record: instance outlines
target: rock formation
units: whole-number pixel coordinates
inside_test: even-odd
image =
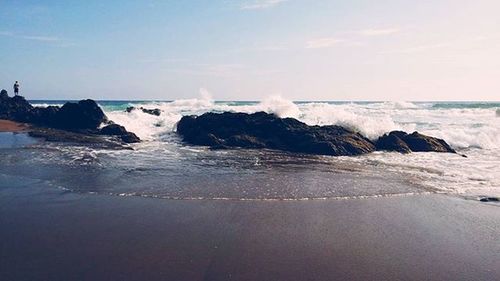
[[[377,150],[396,151],[403,153],[416,152],[426,152],[430,151],[439,152],[445,152],[456,153],[444,140],[424,135],[417,132],[413,132],[412,134],[407,134],[406,132],[398,131],[393,131],[388,134],[384,134],[383,136],[379,137],[375,144]]]
[[[295,119],[289,118],[280,118],[274,115],[263,112],[258,112],[253,114],[224,112],[220,114],[216,113],[206,113],[200,116],[184,116],[177,125],[177,131],[187,143],[198,145],[204,145],[216,148],[238,147],[249,148],[266,148],[303,153],[329,155],[357,155],[367,153],[375,150],[374,144],[369,140],[358,133],[339,126],[309,126]]]
[[[68,102],[61,107],[56,106],[40,107],[34,107],[21,96],[8,97],[7,91],[3,90],[0,93],[0,119],[4,119],[31,124],[35,127],[30,134],[38,136],[44,136],[45,139],[54,140],[60,139],[61,141],[78,140],[78,135],[74,136],[73,134],[87,135],[87,139],[96,140],[100,138],[90,138],[89,135],[96,136],[105,135],[114,136],[124,143],[130,143],[139,142],[140,140],[134,133],[126,131],[124,127],[116,124],[111,124],[99,130],[100,124],[107,124],[111,123],[96,102],[89,99],[80,101],[76,103]]]
[[[358,155],[367,153],[377,150],[398,151],[403,153],[424,151],[447,152],[456,153],[444,140],[423,135],[416,132],[409,134],[398,131],[394,131],[381,137],[374,143],[360,134],[344,127],[332,125],[328,126],[310,126],[292,118],[280,118],[272,114],[261,112],[251,114],[227,112],[223,113],[208,113],[198,116],[185,116],[177,123],[177,132],[187,144],[209,146],[213,148],[228,148],[232,147],[249,148],[264,148],[303,153],[340,156],[345,155]]]

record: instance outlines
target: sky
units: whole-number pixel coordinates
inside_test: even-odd
[[[91,98],[105,100],[169,100],[198,97],[201,92],[209,92],[215,100],[260,100],[272,95],[278,95],[290,100],[385,100],[408,101],[459,100],[500,100],[500,1],[496,0],[289,0],[213,0],[73,1],[22,1],[0,0],[0,88],[6,88],[11,94],[14,81],[20,80],[22,94],[30,99],[72,99]]]

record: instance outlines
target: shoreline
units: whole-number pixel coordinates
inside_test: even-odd
[[[247,280],[490,280],[500,278],[500,271],[497,262],[500,251],[496,238],[500,230],[498,205],[463,199],[448,195],[436,194],[344,200],[264,201],[176,200],[84,194],[62,191],[38,181],[26,183],[26,179],[5,177],[0,187],[0,265],[0,275],[12,280]]]

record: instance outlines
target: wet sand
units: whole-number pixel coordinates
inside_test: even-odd
[[[171,200],[70,193],[46,186],[41,182],[17,178],[3,178],[0,187],[0,274],[2,280],[500,280],[500,224],[500,209],[497,203],[485,203],[444,195],[428,195],[344,200],[264,201]]]
[[[28,125],[25,124],[12,121],[0,119],[0,132],[24,132],[28,130],[29,129]]]

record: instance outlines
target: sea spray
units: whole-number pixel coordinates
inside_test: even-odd
[[[296,104],[289,100],[285,99],[278,95],[276,96],[272,96],[265,99],[256,106],[256,110],[260,110],[259,109],[268,113],[273,113],[280,117],[284,118],[286,117],[299,118],[301,113],[300,109]]]

